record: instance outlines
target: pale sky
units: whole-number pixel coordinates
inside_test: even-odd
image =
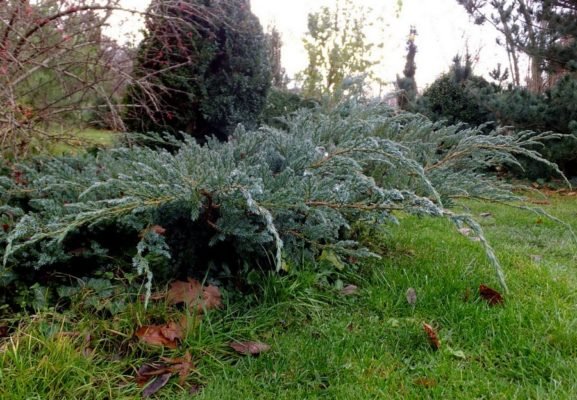
[[[372,15],[382,16],[384,25],[382,32],[373,32],[371,40],[384,43],[383,52],[376,57],[379,61],[378,74],[383,80],[394,82],[397,73],[402,75],[406,53],[406,39],[411,25],[415,25],[418,32],[416,43],[418,50],[416,57],[416,78],[418,86],[422,89],[442,73],[448,70],[452,59],[457,53],[464,54],[467,47],[472,55],[480,55],[474,72],[488,78],[488,73],[500,62],[503,67],[507,67],[506,51],[494,43],[498,34],[491,26],[479,27],[470,22],[466,13],[456,0],[404,0],[400,14],[396,14],[396,0],[356,0],[356,4],[373,8]],[[307,61],[302,41],[307,28],[307,14],[318,9],[324,5],[334,5],[337,0],[251,0],[252,10],[259,18],[264,28],[274,24],[282,35],[283,44],[282,53],[282,64],[290,78],[306,67]],[[115,26],[109,31],[110,35],[123,42],[121,31],[125,33],[138,30],[138,22],[117,20],[111,21]],[[145,10],[148,0],[122,0],[124,7]]]

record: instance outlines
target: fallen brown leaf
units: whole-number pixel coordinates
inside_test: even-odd
[[[203,304],[198,305],[205,309],[213,309],[220,308],[222,304],[221,294],[219,288],[215,286],[210,285],[203,288]]]
[[[173,304],[184,303],[189,304],[199,299],[201,295],[202,291],[202,285],[197,281],[189,278],[188,281],[174,281],[170,283],[170,287],[167,293],[167,300],[169,304]]]
[[[195,307],[200,313],[205,309],[211,309],[218,308],[222,305],[221,298],[221,294],[219,288],[211,285],[204,287],[196,280],[190,278],[186,281],[175,281],[170,284],[170,287],[167,293],[167,300],[169,304],[185,303],[190,307]]]
[[[406,294],[406,298],[408,303],[412,306],[414,306],[415,305],[417,301],[417,297],[415,289],[411,287],[412,288],[407,289]]]
[[[182,386],[188,377],[190,373],[190,371],[194,369],[194,365],[192,362],[192,358],[189,352],[187,351],[184,357],[176,358],[161,358],[164,362],[168,364],[168,370],[172,373],[178,373],[179,377],[179,384]]]
[[[432,326],[428,324],[423,322],[423,328],[427,335],[432,348],[437,351],[440,347],[441,343],[435,330]]]
[[[492,306],[499,305],[504,303],[504,300],[501,294],[495,290],[482,284],[481,284],[479,288],[479,292],[480,296],[484,299]]]
[[[160,390],[168,381],[172,375],[177,374],[179,375],[179,384],[182,386],[185,382],[194,366],[190,353],[186,352],[185,356],[178,358],[161,358],[162,362],[142,365],[137,372],[136,377],[136,382],[141,387],[152,381],[143,391],[143,397],[148,397]]]
[[[258,355],[263,352],[270,350],[271,346],[267,344],[261,342],[249,341],[244,342],[232,342],[228,345],[237,352],[241,354],[248,355]]]
[[[161,325],[142,326],[134,333],[140,340],[148,344],[166,347],[173,349],[177,347],[179,341],[182,339],[183,335],[182,329],[179,324],[172,322],[167,323],[169,324]]]
[[[163,387],[164,387],[169,380],[172,375],[173,374],[169,372],[158,376],[143,390],[142,395],[143,398],[147,398],[159,391]]]
[[[157,376],[165,374],[168,372],[165,365],[157,363],[158,364],[145,364],[141,366],[137,372],[136,378],[136,383],[141,387]]]
[[[345,296],[349,296],[354,294],[358,291],[358,287],[356,285],[352,285],[352,284],[344,287],[340,292],[341,295]]]

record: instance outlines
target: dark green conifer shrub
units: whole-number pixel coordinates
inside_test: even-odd
[[[214,136],[224,141],[240,122],[247,127],[254,127],[264,106],[271,81],[265,38],[259,20],[251,13],[249,2],[245,0],[214,0],[208,1],[194,0],[178,1],[154,0],[150,6],[145,23],[145,36],[138,49],[138,55],[133,72],[136,82],[128,91],[127,103],[129,107],[125,119],[126,129],[136,132],[167,132],[178,137],[189,135],[201,141],[207,136]]]
[[[483,133],[487,133],[497,125],[508,128],[500,130],[507,135],[512,130],[522,131],[527,130],[534,131],[536,135],[540,132],[556,132],[566,136],[554,136],[549,140],[539,143],[534,149],[560,168],[568,176],[577,176],[577,133],[575,129],[577,125],[577,79],[570,75],[563,77],[550,89],[543,93],[534,93],[525,88],[509,88],[504,90],[473,74],[468,59],[463,66],[459,58],[455,58],[454,63],[449,73],[443,75],[424,91],[423,95],[414,102],[409,109],[423,114],[435,121],[445,121],[449,124],[463,123],[467,126],[480,126]],[[558,178],[555,169],[526,157],[520,156],[520,166],[511,168],[511,172],[519,176],[531,179],[544,178]]]
[[[496,86],[491,84],[481,77],[474,75],[472,69],[472,61],[468,55],[463,65],[458,56],[453,59],[453,64],[449,72],[441,76],[430,85],[410,108],[413,111],[422,113],[434,121],[444,120],[449,124],[465,123],[469,126],[481,126],[496,120],[494,109],[490,105],[490,101],[498,90]],[[492,124],[488,130],[496,125]]]
[[[559,165],[560,169],[568,176],[577,176],[577,78],[567,75],[556,83],[552,88],[541,94],[531,92],[523,88],[513,88],[497,94],[490,101],[490,106],[497,111],[497,119],[501,125],[517,129],[538,131],[542,132],[547,131],[557,132],[566,135],[545,142],[538,150],[545,158]],[[530,179],[555,177],[554,171],[544,165],[528,160],[522,160],[525,170],[521,172]]]
[[[303,108],[312,109],[321,106],[316,100],[304,98],[301,94],[286,89],[272,88],[268,94],[267,101],[260,118],[261,124],[282,128],[284,128],[282,121],[285,117]]]

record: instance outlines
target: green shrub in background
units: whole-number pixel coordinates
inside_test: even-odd
[[[282,128],[286,128],[282,121],[285,117],[303,108],[312,109],[319,107],[319,103],[312,99],[306,99],[299,93],[294,91],[290,91],[286,89],[272,88],[268,94],[267,101],[260,118],[261,124]]]
[[[482,78],[478,77],[471,78],[465,81],[459,82],[449,75],[445,75],[438,79],[426,89],[421,97],[417,99],[416,106],[410,109],[414,111],[420,112],[434,121],[446,120],[448,124],[466,123],[469,126],[479,126],[495,120],[497,116],[486,103],[487,96],[493,94],[493,89],[488,82]]]
[[[468,55],[463,65],[461,58],[456,56],[450,71],[433,82],[413,104],[409,109],[415,112],[422,113],[434,121],[444,120],[449,124],[465,123],[469,126],[479,126],[496,120],[496,115],[488,101],[498,91],[497,87],[491,84],[481,77],[473,75],[472,62]]]
[[[481,239],[482,232],[472,219],[447,211],[454,197],[468,197],[504,201],[516,199],[509,186],[483,173],[491,166],[516,163],[515,155],[523,155],[545,162],[530,148],[546,135],[502,135],[498,132],[482,135],[478,130],[444,126],[412,114],[396,115],[394,111],[380,105],[364,106],[348,103],[330,113],[314,110],[302,110],[284,121],[285,130],[272,127],[253,131],[238,130],[226,143],[211,140],[203,147],[191,139],[179,145],[175,153],[139,147],[104,150],[94,155],[38,161],[18,166],[0,179],[1,219],[0,241],[3,251],[3,265],[0,269],[0,284],[5,301],[14,299],[28,287],[49,287],[73,276],[82,277],[119,270],[131,271],[133,267],[146,278],[149,293],[153,276],[158,282],[180,276],[198,276],[254,268],[284,269],[307,260],[314,266],[317,259],[329,260],[337,268],[343,268],[350,257],[376,256],[355,240],[350,227],[359,222],[376,226],[397,221],[396,214],[402,212],[450,218],[458,224],[468,224]],[[504,277],[488,243],[481,241],[504,286]]]
[[[251,12],[249,4],[246,0],[217,0],[209,2],[196,0],[178,2],[154,0],[148,9],[152,12],[147,14],[145,36],[139,47],[134,69],[136,83],[129,88],[126,102],[129,106],[125,119],[127,130],[137,132],[167,132],[178,137],[183,133],[202,141],[207,136],[214,136],[224,141],[240,122],[248,127],[255,127],[259,116],[264,106],[271,80],[265,37],[258,19]]]
[[[421,113],[435,121],[445,121],[449,124],[463,123],[467,126],[480,126],[485,134],[497,125],[508,128],[501,131],[506,135],[512,130],[520,131],[529,130],[536,132],[554,132],[564,134],[541,143],[535,149],[547,159],[558,165],[567,176],[577,176],[577,79],[570,75],[563,77],[552,88],[541,94],[531,92],[525,88],[513,88],[503,89],[473,74],[470,59],[466,58],[464,66],[457,56],[450,71],[439,78],[430,86],[423,93],[409,108],[413,111]],[[511,169],[515,174],[529,179],[546,178],[558,178],[555,170],[543,164],[521,156],[521,167]]]
[[[515,129],[524,129],[538,131],[551,131],[561,133],[567,136],[547,141],[538,151],[546,158],[559,165],[560,169],[568,176],[577,176],[577,78],[567,75],[556,83],[552,88],[541,94],[533,93],[523,88],[514,88],[500,92],[490,99],[490,108],[497,110],[497,119],[501,125],[511,127]],[[524,175],[530,179],[554,177],[554,172],[545,166],[525,159],[522,164],[525,168]]]

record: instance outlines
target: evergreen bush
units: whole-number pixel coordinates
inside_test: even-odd
[[[479,126],[484,133],[491,131],[497,125],[509,128],[500,130],[506,135],[512,130],[542,132],[556,132],[564,135],[553,135],[550,140],[540,141],[534,149],[538,151],[548,160],[558,165],[567,176],[577,176],[577,89],[577,78],[567,75],[561,79],[550,89],[543,93],[534,93],[525,88],[509,88],[505,90],[473,74],[468,60],[463,66],[457,56],[449,73],[443,75],[430,85],[420,97],[409,106],[412,111],[421,113],[434,121],[445,121],[449,124],[466,124],[462,126]],[[531,179],[557,177],[556,170],[532,159],[520,156],[520,167],[511,169],[516,175]]]
[[[267,101],[260,118],[261,124],[282,128],[284,128],[282,121],[283,118],[303,108],[314,109],[320,105],[316,100],[304,98],[300,93],[292,91],[286,89],[272,88],[268,94]]]
[[[181,1],[154,0],[147,13],[145,36],[138,48],[138,53],[133,72],[136,83],[129,88],[126,103],[130,106],[124,120],[128,130],[136,132],[167,132],[179,138],[183,133],[202,141],[207,136],[214,136],[224,141],[234,130],[239,123],[254,128],[265,103],[271,80],[271,75],[265,37],[257,17],[251,13],[249,2],[245,0]]]
[[[239,127],[227,143],[212,139],[203,147],[191,139],[179,144],[177,152],[155,151],[146,147],[119,148],[101,151],[95,155],[43,160],[18,166],[0,179],[1,219],[0,241],[3,251],[3,265],[0,269],[0,286],[5,296],[12,296],[26,285],[45,285],[60,276],[79,276],[133,265],[139,273],[146,276],[149,294],[152,277],[169,279],[179,276],[204,276],[210,268],[234,270],[257,267],[281,270],[307,259],[313,266],[320,256],[340,267],[349,257],[378,256],[365,248],[349,234],[353,223],[383,224],[397,221],[398,212],[451,218],[458,224],[469,224],[481,239],[503,285],[504,279],[497,262],[479,227],[470,217],[448,211],[452,199],[466,197],[504,201],[516,199],[509,186],[483,173],[490,166],[516,163],[515,155],[525,155],[550,165],[530,148],[547,136],[530,134],[503,135],[497,132],[481,136],[478,130],[443,126],[413,114],[399,114],[381,105],[363,106],[349,103],[328,114],[316,110],[302,110],[284,121],[285,130],[272,127],[249,131]]]
[[[489,99],[491,108],[498,110],[497,119],[501,125],[509,126],[515,129],[520,129],[538,131],[552,131],[567,135],[544,142],[539,151],[547,159],[559,165],[560,169],[568,176],[577,176],[577,78],[568,75],[561,79],[550,89],[543,93],[533,93],[524,88],[514,88],[504,91]],[[531,179],[554,177],[554,171],[541,164],[528,160],[523,160],[524,169],[523,174]]]
[[[433,82],[413,104],[409,109],[422,113],[434,121],[446,120],[448,124],[457,124],[464,123],[470,126],[481,126],[496,120],[496,116],[489,102],[498,91],[498,87],[487,82],[484,78],[474,75],[472,69],[472,61],[468,55],[463,65],[460,56],[453,59],[453,64],[449,72],[443,75]]]

